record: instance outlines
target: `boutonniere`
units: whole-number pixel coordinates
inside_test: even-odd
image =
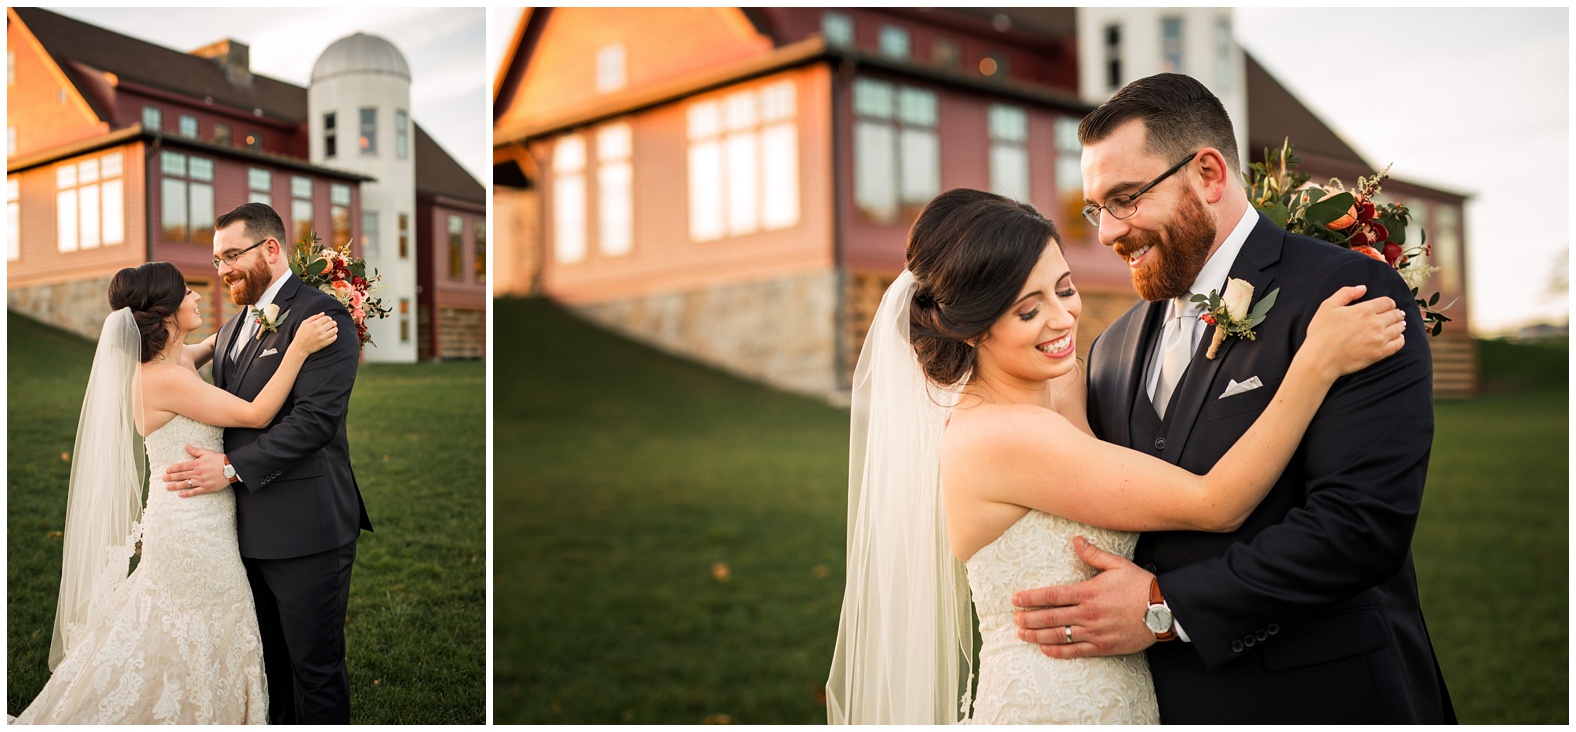
[[[265,332],[270,333],[277,332],[278,328],[291,314],[288,310],[281,314],[278,304],[271,303],[264,307],[253,309],[255,322],[260,326],[255,339],[260,339]]]
[[[1224,297],[1214,290],[1207,295],[1196,295],[1190,300],[1201,305],[1206,309],[1199,319],[1216,327],[1211,344],[1206,354],[1207,358],[1213,360],[1227,335],[1254,340],[1256,335],[1253,329],[1262,322],[1275,302],[1279,289],[1274,290],[1249,309],[1253,294],[1253,286],[1245,280],[1234,278],[1228,280]]]

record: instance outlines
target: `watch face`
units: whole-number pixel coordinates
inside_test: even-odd
[[[1159,604],[1149,606],[1145,616],[1145,624],[1153,632],[1159,634],[1169,631],[1173,623],[1172,613],[1168,607]]]
[[[225,477],[233,479],[236,475],[235,470],[233,465],[226,464],[223,469],[223,473]]]

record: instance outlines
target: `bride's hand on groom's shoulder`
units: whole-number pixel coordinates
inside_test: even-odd
[[[1063,659],[1130,654],[1144,650],[1155,642],[1155,636],[1142,621],[1143,611],[1148,605],[1149,587],[1154,575],[1126,559],[1098,548],[1080,536],[1074,546],[1079,558],[1100,572],[1092,578],[1075,584],[1022,590],[1013,595],[1014,614],[1019,640],[1040,645],[1045,655]]]

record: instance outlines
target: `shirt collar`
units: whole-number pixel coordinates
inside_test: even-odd
[[[284,285],[292,276],[292,272],[288,270],[281,276],[274,280],[259,299],[254,305],[255,309],[260,310],[272,303]]]
[[[1258,213],[1249,205],[1245,213],[1221,245],[1208,259],[1190,288],[1193,294],[1208,294],[1212,289],[1224,293],[1224,286],[1234,263],[1259,217]]]

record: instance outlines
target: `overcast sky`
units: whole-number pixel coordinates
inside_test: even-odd
[[[1567,272],[1570,236],[1569,115],[1570,104],[1569,11],[1564,8],[1502,9],[1398,8],[1322,9],[1238,8],[1233,19],[1239,43],[1372,164],[1393,163],[1393,176],[1471,195],[1466,208],[1468,279],[1473,327],[1482,334],[1540,321],[1569,319],[1569,295],[1549,291],[1554,268]],[[495,74],[521,10],[495,8],[489,35],[489,74]]]
[[[229,37],[248,44],[252,71],[306,88],[315,61],[331,42],[359,31],[383,37],[400,49],[412,71],[410,116],[483,185],[490,180],[490,73],[486,67],[486,14],[483,8],[442,8],[365,7],[359,8],[256,8],[234,9],[204,8],[51,8],[56,12],[184,53]]]

